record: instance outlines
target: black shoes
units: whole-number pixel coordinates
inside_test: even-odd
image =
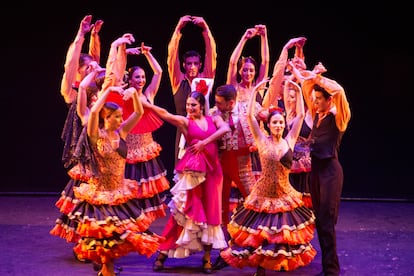
[[[93,263],[93,267],[94,271],[100,271],[102,268],[102,264],[101,264],[94,262]]]
[[[91,261],[87,259],[80,258],[73,249],[73,254],[75,259],[79,262],[84,263],[91,263]]]
[[[159,253],[153,265],[153,271],[156,271],[154,272],[160,271],[164,269],[164,263],[167,258],[167,255],[163,254],[164,253]]]
[[[98,271],[98,276],[102,276],[104,274],[101,271],[103,265],[95,262],[93,262],[93,267],[94,271]],[[114,269],[115,275],[119,275],[123,269],[121,266],[114,266]]]
[[[256,276],[265,276],[266,274],[266,272],[264,268],[260,266],[258,266],[255,274],[253,275]]]
[[[203,265],[202,270],[203,268],[203,273],[207,274],[211,274],[213,272],[212,268],[212,264],[210,260],[208,258],[208,260],[203,258],[202,263]]]
[[[228,266],[229,266],[229,264],[225,262],[225,260],[219,255],[215,261],[212,268],[214,269],[212,270],[220,270]]]

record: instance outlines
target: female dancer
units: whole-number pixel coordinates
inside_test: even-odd
[[[131,252],[136,252],[149,256],[156,252],[162,238],[154,234],[143,233],[148,227],[150,223],[143,212],[137,197],[138,191],[138,186],[135,180],[125,179],[124,175],[127,149],[125,141],[128,134],[140,119],[143,113],[143,108],[136,89],[130,88],[124,91],[121,87],[112,86],[106,89],[91,108],[86,129],[85,136],[81,136],[79,142],[82,147],[76,147],[83,150],[81,163],[86,171],[90,171],[91,176],[86,183],[82,183],[77,187],[73,188],[76,197],[79,201],[68,216],[78,222],[77,231],[81,237],[74,250],[78,256],[103,265],[98,275],[107,276],[115,276],[114,265],[114,260]],[[124,98],[132,97],[134,110],[125,121],[122,116],[122,108],[114,102],[106,102],[106,98],[110,91],[115,91],[123,94]],[[74,156],[79,156],[77,151]]]
[[[162,235],[166,240],[160,246],[160,251],[153,266],[153,271],[161,271],[164,267],[164,263],[167,257],[184,258],[195,252],[204,251],[202,263],[204,273],[212,273],[212,267],[210,256],[212,248],[219,249],[228,247],[221,226],[221,213],[222,183],[223,177],[218,155],[218,145],[216,141],[231,129],[220,116],[213,116],[205,115],[205,98],[201,92],[193,91],[189,95],[186,101],[187,116],[171,114],[164,109],[153,105],[147,105],[162,118],[180,129],[184,135],[188,145],[184,154],[175,167],[175,184],[171,191],[173,196],[169,204],[171,214]]]
[[[136,180],[138,185],[138,193],[137,197],[140,198],[141,205],[147,217],[152,221],[158,218],[166,216],[166,212],[167,206],[164,202],[166,197],[164,193],[170,188],[169,182],[166,177],[167,173],[164,164],[160,158],[161,146],[153,138],[153,132],[162,126],[163,122],[153,110],[144,107],[144,113],[141,119],[128,135],[126,141],[128,148],[128,154],[126,160],[125,178]],[[138,66],[133,66],[128,69],[126,78],[127,86],[135,88],[140,93],[140,101],[143,103],[147,102],[154,103],[154,99],[158,91],[160,85],[162,74],[162,68],[151,52],[151,47],[145,45],[142,42],[140,47],[129,48],[129,55],[144,55],[153,70],[153,75],[150,82],[147,83],[146,73],[142,67]],[[130,99],[124,102],[118,93],[111,93],[107,100],[116,102],[123,107],[125,120],[133,111],[133,101]],[[126,51],[120,48],[121,54],[117,54],[117,58],[122,57],[121,60],[127,57]],[[126,62],[121,62],[121,64],[126,64]]]
[[[317,253],[310,243],[314,235],[314,223],[315,217],[311,209],[306,206],[302,199],[302,193],[297,192],[289,183],[289,171],[292,160],[292,152],[298,136],[304,117],[304,102],[300,94],[296,107],[296,118],[284,139],[283,133],[286,125],[284,116],[278,108],[270,112],[268,119],[268,124],[270,135],[264,133],[253,115],[248,117],[250,127],[257,145],[262,166],[262,174],[243,203],[234,213],[228,226],[228,230],[231,236],[230,247],[220,253],[221,257],[232,266],[240,268],[247,266],[257,267],[257,275],[265,275],[265,269],[289,271],[310,263]],[[248,114],[254,114],[254,104],[257,91],[268,79],[257,84],[249,101]]]

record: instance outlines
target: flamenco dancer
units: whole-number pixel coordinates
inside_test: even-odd
[[[309,264],[315,257],[316,251],[310,243],[314,236],[314,223],[315,217],[311,209],[307,207],[302,198],[304,194],[295,190],[289,182],[289,173],[293,155],[293,151],[304,117],[304,104],[302,95],[299,95],[296,107],[296,116],[291,128],[283,139],[286,123],[283,111],[277,108],[270,110],[267,123],[271,135],[266,135],[261,129],[253,115],[247,117],[258,149],[262,168],[262,173],[243,203],[235,210],[227,227],[231,237],[230,246],[219,254],[232,267],[242,268],[246,266],[257,267],[256,275],[261,276],[265,275],[266,269],[278,271],[290,271]],[[257,91],[269,80],[266,79],[256,85],[249,101],[248,114],[254,114],[254,104]]]

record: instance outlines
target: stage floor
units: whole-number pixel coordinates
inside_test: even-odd
[[[388,201],[342,200],[337,228],[337,243],[342,275],[355,276],[365,275],[369,276],[414,275],[414,202]],[[0,245],[0,275],[50,276],[85,275],[97,275],[90,264],[77,263],[72,254],[73,245],[62,239],[48,234],[59,214],[54,204],[58,197],[57,195],[37,196],[14,196],[6,195],[0,197],[0,236],[2,237]],[[201,268],[202,253],[198,253],[184,259],[168,259],[165,264],[166,270],[156,273],[151,270],[155,255],[149,258],[134,253],[117,260],[117,264],[123,267],[122,275],[203,275]],[[318,252],[314,260],[310,265],[291,272],[281,272],[267,271],[265,275],[297,275],[304,276],[315,275],[321,271],[321,255],[316,233],[312,243]],[[215,271],[213,275],[232,275],[245,276],[254,274],[255,268],[240,269],[227,267],[219,271]],[[167,218],[162,218],[153,223],[151,230],[160,234]],[[213,262],[218,254],[216,249],[212,254]]]

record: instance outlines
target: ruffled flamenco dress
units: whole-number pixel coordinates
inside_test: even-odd
[[[205,245],[211,245],[213,249],[222,249],[228,246],[221,226],[221,207],[222,173],[218,155],[218,148],[217,143],[213,142],[207,145],[202,153],[194,154],[187,150],[183,156],[178,162],[175,168],[175,174],[174,178],[175,184],[171,190],[172,198],[168,205],[170,209],[170,217],[161,235],[166,238],[165,242],[161,243],[159,250],[170,257],[175,258],[185,258],[192,254],[203,250]],[[208,127],[207,131],[201,130],[193,120],[189,119],[188,134],[185,140],[191,145],[211,135],[216,129],[212,121],[211,117],[206,117],[208,122]]]
[[[303,199],[308,207],[312,207],[312,204],[310,190],[310,175],[311,167],[310,146],[310,142],[311,142],[308,138],[310,134],[311,129],[304,120],[298,139],[294,147],[293,155],[293,159],[292,166],[290,172],[289,179],[293,187],[298,191],[303,193]]]
[[[231,266],[241,268],[246,266],[255,267],[259,266],[266,269],[278,271],[290,271],[309,264],[314,258],[316,253],[310,242],[314,236],[314,223],[315,217],[313,212],[302,199],[303,194],[295,190],[289,183],[289,173],[293,154],[290,148],[278,161],[276,157],[276,150],[271,141],[267,140],[258,146],[262,168],[261,177],[253,187],[251,193],[246,197],[245,202],[235,210],[228,225],[228,231],[231,237],[230,246],[220,253],[221,257]]]
[[[152,221],[144,212],[137,197],[138,191],[138,186],[135,180],[125,179],[124,175],[127,150],[126,142],[121,139],[119,149],[112,149],[111,142],[105,131],[100,129],[97,145],[90,148],[85,130],[81,135],[78,146],[79,151],[77,155],[83,158],[80,163],[84,173],[90,175],[89,179],[73,189],[78,202],[67,216],[77,224],[76,233],[80,236],[74,250],[79,258],[90,260],[98,264],[105,263],[133,252],[149,257],[157,251],[159,244],[164,239],[156,234],[150,234],[146,232]]]
[[[59,199],[55,202],[55,206],[59,209],[61,216],[57,218],[54,227],[51,229],[50,234],[66,239],[69,242],[77,243],[80,237],[76,231],[77,226],[77,222],[69,218],[68,215],[79,201],[75,196],[73,188],[78,186],[83,182],[87,182],[91,176],[89,171],[83,170],[78,163],[79,156],[75,158],[78,142],[84,129],[77,113],[77,102],[75,101],[70,104],[66,120],[62,131],[61,138],[64,143],[62,158],[63,166],[68,169],[69,180],[62,191]]]
[[[146,216],[152,221],[166,216],[167,205],[166,204],[166,195],[170,188],[170,184],[167,178],[167,171],[160,157],[162,146],[153,139],[153,132],[159,129],[164,123],[155,112],[148,108],[144,108],[144,114],[140,120],[127,136],[126,141],[128,149],[128,153],[126,159],[125,178],[134,180],[138,183],[137,192],[137,197],[140,201],[140,204]],[[134,111],[132,98],[125,101],[121,98],[121,95],[115,92],[111,92],[108,96],[107,101],[112,101],[118,103],[123,109],[123,115],[124,119],[128,118],[130,114]]]

